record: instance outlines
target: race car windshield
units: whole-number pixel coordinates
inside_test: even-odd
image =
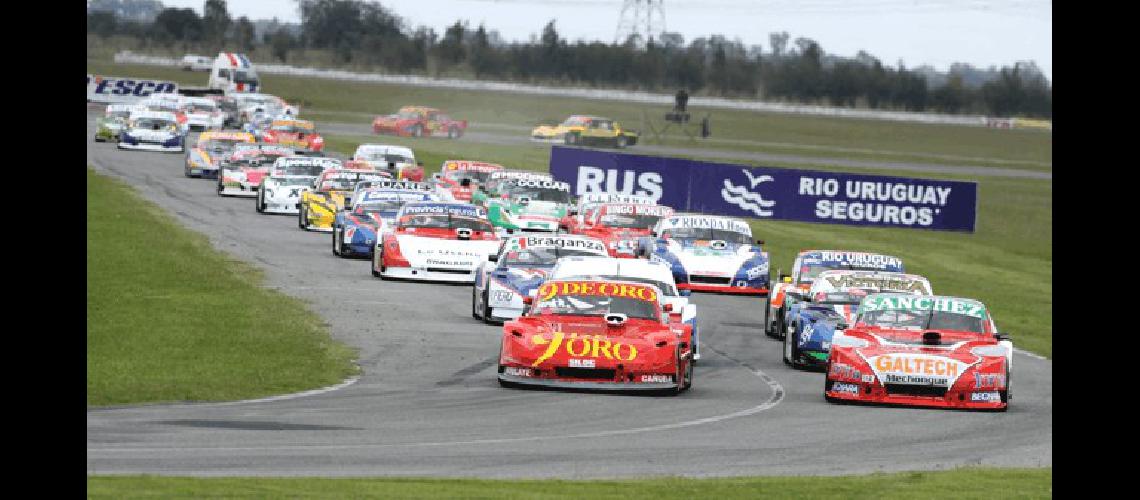
[[[313,176],[307,177],[287,177],[276,179],[280,186],[305,186],[309,185],[311,181]]]
[[[133,128],[153,130],[161,130],[168,129],[173,130],[177,125],[173,122],[168,120],[155,118],[140,118],[135,121]]]
[[[664,296],[678,296],[676,289],[672,284],[647,278],[626,276],[606,275],[593,275],[588,277],[589,279],[600,280],[615,280],[639,283],[647,284],[655,286],[661,290]]]
[[[452,229],[467,228],[479,232],[489,232],[493,231],[493,227],[488,221],[481,219],[472,217],[460,216],[449,214],[414,214],[410,215],[406,215],[399,220],[399,228],[421,228]]]
[[[475,182],[480,183],[484,183],[489,179],[491,172],[485,172],[466,170],[449,170],[444,175],[445,178],[457,181],[461,181],[464,179],[470,179]]]
[[[818,276],[825,271],[832,270],[855,270],[876,271],[882,269],[872,266],[868,266],[854,265],[846,263],[834,263],[830,264],[810,264],[801,266],[800,282],[807,284],[813,283]]]
[[[264,166],[271,165],[282,155],[274,155],[270,153],[266,153],[262,154],[250,156],[237,159],[232,162],[236,163],[245,164],[251,166]]]
[[[363,181],[374,181],[388,178],[381,175],[353,173],[345,173],[327,177],[321,181],[318,190],[345,190],[349,191],[353,190],[358,182]]]
[[[106,116],[108,118],[129,118],[131,112],[128,110],[123,110],[119,111],[112,111],[107,113]]]
[[[235,71],[233,80],[237,83],[244,83],[257,84],[258,80],[256,76],[249,73],[245,71]]]
[[[985,334],[984,320],[978,317],[943,311],[916,311],[892,309],[868,311],[860,315],[857,322],[875,327],[893,329],[933,330],[949,330]]]
[[[204,142],[199,142],[198,147],[204,150],[214,153],[219,153],[233,150],[235,141],[221,140],[209,140]]]
[[[662,232],[662,237],[680,240],[722,240],[729,243],[746,244],[750,244],[750,239],[749,235],[737,232],[718,229],[687,227],[670,228]]]
[[[648,301],[635,298],[600,295],[577,295],[570,294],[554,296],[547,300],[540,301],[534,309],[538,314],[549,315],[598,316],[614,313],[624,314],[631,318],[659,320],[655,301]]]
[[[517,199],[526,197],[533,201],[543,201],[564,204],[570,203],[571,199],[570,192],[556,189],[529,187],[520,187],[516,185],[505,188],[505,192],[509,193],[512,198]]]
[[[413,112],[399,112],[396,116],[401,119],[417,119],[420,117],[419,113]]]
[[[314,165],[295,164],[286,166],[282,169],[278,169],[278,173],[275,175],[294,176],[298,176],[317,177],[324,171],[324,167],[320,165]],[[309,182],[305,182],[306,185]]]
[[[562,126],[583,126],[588,124],[589,120],[581,117],[570,117],[562,123]]]
[[[623,214],[604,214],[600,220],[600,224],[607,227],[616,228],[643,229],[648,229],[653,227],[661,217],[656,215],[639,214],[635,215]]]
[[[405,203],[405,201],[395,199],[390,200],[386,200],[370,201],[366,204],[357,206],[354,212],[359,214],[370,213],[391,212],[398,211]]]
[[[188,111],[195,113],[203,113],[201,112],[210,113],[215,111],[218,109],[212,104],[199,103],[188,106]]]
[[[560,247],[537,248],[531,248],[507,251],[500,263],[510,266],[553,266],[559,257],[576,256],[597,256],[597,253],[588,252],[578,249],[568,249]]]

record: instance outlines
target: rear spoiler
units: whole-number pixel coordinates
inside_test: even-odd
[[[224,91],[220,89],[213,89],[202,87],[178,87],[178,94],[186,96],[197,97],[212,95],[225,95]]]

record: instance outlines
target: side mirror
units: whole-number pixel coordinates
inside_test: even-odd
[[[995,338],[1000,341],[1012,341],[1012,336],[1008,334],[1002,333],[995,333]]]
[[[667,303],[663,305],[662,310],[667,313],[669,313],[673,312],[673,306],[671,303]]]
[[[498,255],[496,254],[489,254],[487,260],[490,262],[497,262],[498,258]]]
[[[756,242],[757,245],[764,245],[765,243],[765,241],[761,239],[757,239]]]
[[[838,330],[845,330],[849,328],[848,324],[844,322],[841,322],[837,323],[835,328]]]
[[[442,178],[442,174],[438,172],[432,174],[432,178],[435,180],[439,180]]]
[[[523,300],[524,305],[529,306],[533,304],[534,298],[530,296],[525,296],[524,295]]]

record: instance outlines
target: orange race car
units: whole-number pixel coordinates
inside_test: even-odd
[[[422,106],[404,106],[395,114],[377,117],[373,120],[372,126],[374,133],[416,137],[429,136],[445,136],[449,138],[458,138],[464,133],[467,127],[467,120],[453,120],[438,109]]]

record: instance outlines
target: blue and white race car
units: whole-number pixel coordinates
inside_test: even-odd
[[[536,234],[523,236],[511,236],[504,239],[497,253],[491,255],[486,262],[481,263],[477,270],[472,292],[472,316],[487,323],[498,322],[518,318],[525,307],[523,299],[544,282],[549,272],[561,258],[576,256],[607,256],[607,250],[603,241],[591,237],[570,235]]]
[[[342,257],[365,256],[371,257],[378,237],[393,226],[398,210],[407,202],[438,201],[439,197],[428,190],[426,184],[401,181],[363,181],[357,184],[369,183],[370,187],[355,191],[352,196],[352,207],[337,213],[333,222],[332,245],[334,255]]]
[[[689,290],[766,296],[769,291],[769,256],[762,249],[763,240],[756,240],[753,245],[751,228],[745,221],[736,218],[695,214],[679,214],[660,219],[651,232],[653,236],[639,240],[638,255],[670,265],[678,288]]]
[[[185,152],[186,131],[178,124],[175,114],[167,112],[143,111],[132,114],[127,124],[119,133],[119,138],[117,146],[119,149],[170,152]]]
[[[920,295],[932,295],[933,291],[929,281],[923,276],[903,273],[871,271],[829,270],[823,272],[816,277],[807,293],[797,290],[787,291],[797,299],[789,304],[783,323],[786,327],[783,343],[783,361],[796,369],[813,368],[821,369],[826,366],[833,336],[837,330],[843,330],[854,323],[854,318],[861,300],[869,294],[881,292],[893,292]]]

